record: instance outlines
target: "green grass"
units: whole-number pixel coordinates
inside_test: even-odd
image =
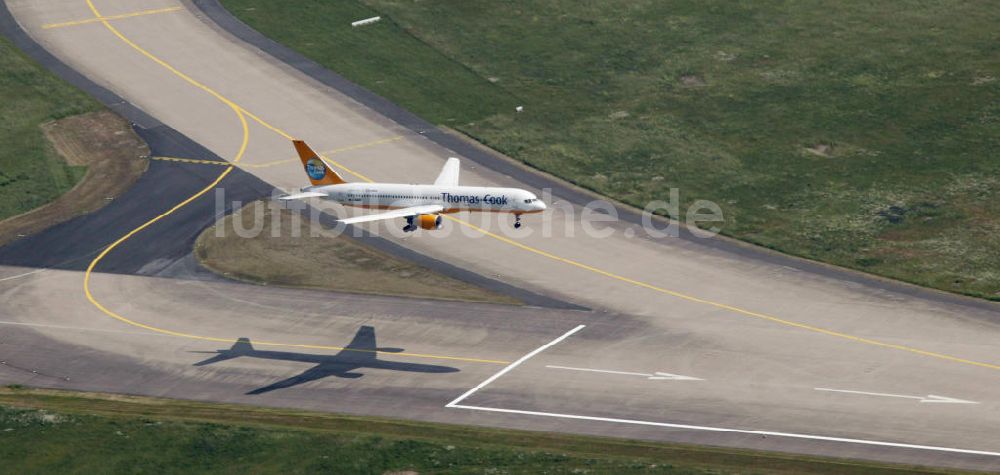
[[[580,185],[641,207],[650,200],[667,198],[670,187],[679,187],[684,203],[703,198],[717,202],[725,212],[724,234],[782,251],[937,288],[989,298],[1000,298],[1000,97],[1000,10],[990,1],[822,2],[818,0],[739,2],[723,0],[624,0],[422,1],[223,0],[223,4],[252,27],[435,122],[453,127],[507,154]],[[383,22],[351,29],[350,21],[379,14]]]
[[[0,458],[6,473],[296,473],[309,472],[378,474],[407,470],[423,473],[658,473],[681,474],[763,473],[888,474],[899,473],[946,473],[919,468],[768,453],[577,436],[459,426],[242,406],[122,396],[11,388],[0,390]]]
[[[0,220],[31,210],[51,201],[74,186],[84,175],[85,167],[67,165],[49,144],[38,127],[40,123],[99,109],[98,104],[83,93],[57,78],[39,66],[14,47],[6,38],[0,37]]]

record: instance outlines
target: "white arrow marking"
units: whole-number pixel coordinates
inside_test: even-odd
[[[651,375],[648,379],[653,380],[702,380],[701,378],[697,378],[689,376],[680,375],[668,373],[660,372],[656,372],[655,375]]]
[[[977,402],[942,396],[931,395],[923,396],[914,396],[882,393],[847,390],[842,390],[826,388],[814,388],[815,390],[820,391],[834,392],[865,395],[885,397],[889,397],[911,399],[915,399],[922,403],[944,403],[967,404],[979,404]]]
[[[636,376],[645,377],[650,380],[681,380],[700,381],[704,379],[694,377],[661,372],[656,372],[652,374],[646,373],[619,371],[584,368],[570,367],[551,365],[547,365],[546,368],[591,372],[613,374]]]

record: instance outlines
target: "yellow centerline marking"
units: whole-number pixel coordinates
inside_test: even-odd
[[[444,215],[448,219],[482,233],[497,240],[534,254],[619,281],[692,302],[730,311],[737,314],[748,316],[808,331],[884,348],[893,349],[954,362],[972,365],[996,370],[1000,370],[1000,365],[977,361],[857,336],[807,324],[793,321],[678,292],[626,277],[585,264],[571,259],[565,258],[488,231],[456,217]],[[294,138],[284,131],[270,124],[172,67],[143,49],[125,37],[106,21],[101,22],[121,39],[135,49],[180,77],[211,94],[237,111],[240,119],[244,121],[244,133],[247,134],[244,116],[249,117],[266,128],[289,140]],[[371,183],[375,181],[335,161],[322,157],[330,163],[365,182]],[[121,239],[104,251],[88,268],[85,280],[85,287],[94,264],[116,245],[144,227],[144,225]],[[94,304],[113,317],[144,327],[106,310],[91,298]],[[100,15],[90,0],[85,0],[98,18]],[[207,188],[190,199],[178,206],[182,206],[194,198],[205,192]],[[203,339],[212,339],[183,334],[179,335]],[[231,338],[217,340],[231,342]],[[300,346],[296,345],[273,344],[283,346]],[[217,182],[230,170],[226,170]],[[87,294],[90,299],[89,288]]]
[[[141,16],[180,11],[183,7],[177,6],[173,7],[147,10],[103,17],[98,17],[58,23],[51,23],[42,25],[42,29],[47,29],[60,28],[100,22],[105,22],[109,20],[116,20]]]
[[[663,288],[597,268],[569,259],[561,257],[490,232],[475,225],[449,215],[443,215],[447,218],[472,228],[486,235],[532,253],[630,284],[689,301],[710,306],[761,319],[814,332],[881,347],[895,349],[946,360],[1000,370],[1000,365],[985,363],[944,354],[927,351],[902,345],[894,344],[848,334],[811,325],[788,320],[693,296]]]
[[[228,175],[244,156],[249,140],[249,128],[243,109],[231,101],[207,86],[182,73],[128,39],[107,21],[106,17],[102,17],[91,0],[85,0],[97,19],[119,38],[134,49],[191,84],[208,93],[227,105],[235,112],[241,123],[243,135],[239,149],[231,164],[225,163],[226,167],[210,184],[165,212],[144,223],[118,239],[108,246],[91,261],[85,272],[83,287],[86,298],[97,308],[108,316],[127,324],[154,332],[184,338],[225,343],[234,343],[234,339],[198,335],[170,330],[149,325],[129,319],[107,308],[94,297],[90,288],[90,280],[94,269],[104,257],[122,243],[150,226],[180,209],[214,188]],[[381,353],[381,352],[323,345],[291,344],[265,341],[254,341],[256,345],[280,347]],[[508,364],[509,361],[444,356],[405,352],[403,353],[387,353],[402,356],[482,363]],[[198,161],[223,165],[224,162]]]

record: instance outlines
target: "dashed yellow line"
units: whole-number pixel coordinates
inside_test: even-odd
[[[174,7],[146,10],[123,14],[109,16],[84,19],[80,20],[57,23],[51,23],[42,25],[42,29],[47,29],[60,28],[100,22],[105,22],[109,20],[115,20],[163,13],[176,12],[183,8],[178,6]]]
[[[402,135],[398,135],[389,138],[353,145],[331,150],[322,152],[318,154],[326,159],[330,155],[371,147],[400,140],[404,137]],[[247,164],[243,167],[250,168],[265,168],[288,163],[297,163],[300,159],[297,157],[278,160],[256,164]]]
[[[1000,370],[1000,365],[966,359],[949,355],[857,336],[807,324],[793,321],[674,291],[604,270],[570,259],[559,256],[488,231],[456,217],[444,215],[450,220],[478,231],[488,236],[527,252],[607,277],[611,279],[685,300],[726,310],[742,315],[765,320],[787,326],[869,345],[902,351],[929,357],[996,370]],[[195,81],[147,52],[126,38],[104,19],[103,24],[125,42],[165,68],[211,94],[238,111],[241,121],[246,116],[290,141],[293,137],[284,131],[270,124],[203,85]],[[372,179],[333,160],[327,159],[327,161],[363,181],[371,183]],[[142,228],[142,227],[124,237],[108,248],[88,267],[85,287],[94,264],[116,245]],[[125,319],[101,307],[98,302],[90,300],[105,312],[114,317],[144,328],[152,328]],[[216,339],[176,333],[181,336],[219,341],[231,342],[231,339]],[[444,357],[450,359],[501,363],[497,361]],[[90,0],[86,0],[96,16],[101,17]],[[271,343],[258,343],[279,346],[302,346]],[[228,169],[216,180],[218,181],[232,169]],[[189,201],[205,192],[207,188],[188,200]],[[87,289],[88,299],[90,294]]]
[[[170,209],[132,230],[109,245],[90,262],[85,272],[83,285],[86,298],[97,308],[105,314],[124,323],[154,332],[184,338],[225,343],[234,343],[234,339],[198,335],[156,327],[129,319],[107,308],[93,296],[90,287],[90,280],[94,269],[105,256],[124,242],[145,229],[195,200],[217,186],[234,168],[232,164],[239,163],[245,154],[249,139],[249,129],[243,109],[231,101],[207,86],[182,73],[128,39],[107,21],[107,17],[102,17],[91,0],[86,0],[89,7],[100,22],[120,39],[137,51],[191,84],[203,90],[227,105],[235,112],[241,123],[243,136],[240,147],[231,164],[222,162],[166,157],[162,158],[180,161],[226,165],[225,169],[207,186]],[[282,343],[265,341],[255,341],[255,345],[278,347],[367,352],[371,351],[333,346]],[[404,352],[391,355],[482,363],[508,364],[508,361],[446,356]]]
[[[288,140],[293,140],[296,138],[283,130],[274,126],[252,113],[246,110],[241,108],[244,114],[259,124]],[[369,182],[374,182],[373,180],[364,175],[349,168],[342,164],[330,159],[326,156],[322,154],[317,154],[322,158],[328,162],[340,168],[346,172],[362,180]]]
[[[403,139],[402,135],[392,137],[348,146],[319,153],[320,156],[326,157],[334,154],[371,147]],[[229,166],[230,162],[215,160],[209,160],[173,157],[156,156],[151,158],[154,160],[189,163],[220,166]],[[299,157],[284,159],[258,164],[242,164],[241,168],[264,168],[286,163],[299,162]]]

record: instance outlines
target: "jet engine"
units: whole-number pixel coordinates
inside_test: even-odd
[[[435,215],[423,214],[418,216],[418,224],[420,228],[427,230],[435,230],[440,228],[442,224],[443,219],[441,215]]]

